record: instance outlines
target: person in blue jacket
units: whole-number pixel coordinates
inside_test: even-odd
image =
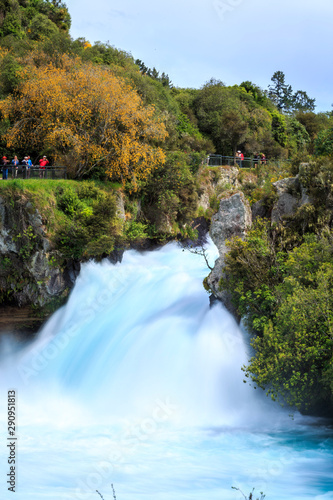
[[[17,178],[18,168],[19,163],[20,163],[16,155],[15,155],[13,160],[11,162],[13,166],[12,169],[12,177],[15,178],[13,177]]]

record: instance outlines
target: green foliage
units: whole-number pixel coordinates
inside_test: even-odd
[[[272,119],[272,134],[275,141],[283,147],[286,146],[287,140],[287,128],[286,121],[283,115],[275,111],[273,111],[272,113],[271,111]]]
[[[47,232],[62,260],[71,259],[101,258],[112,251],[116,241],[121,235],[122,226],[116,215],[116,200],[112,190],[107,186],[97,186],[94,182],[54,181],[45,180],[41,183],[37,180],[17,180],[9,181],[1,187],[1,194],[12,206],[17,216],[12,225],[16,227],[14,239],[19,247],[19,255],[24,260],[28,259],[40,244],[40,237],[33,233],[31,227],[25,224],[27,217],[22,210],[22,196],[29,199],[45,218],[44,222],[47,227]]]
[[[187,161],[187,156],[185,153],[176,152],[169,153],[165,164],[154,170],[149,180],[144,188],[144,193],[142,209],[145,216],[151,224],[153,224],[163,232],[170,228],[185,224],[191,220],[195,215],[197,204],[197,195],[195,182]],[[171,232],[175,233],[175,228]]]
[[[86,246],[85,245],[84,256],[86,258],[93,258],[98,260],[108,255],[113,251],[114,247],[115,239],[113,236],[102,234],[94,240],[88,242]]]
[[[144,62],[139,59],[135,59],[135,63],[140,69],[141,73],[161,82],[164,87],[167,87],[172,88],[172,83],[168,75],[163,72],[160,76],[160,74],[156,69],[154,66],[153,69],[152,69],[148,67],[144,64]]]
[[[253,83],[249,81],[245,81],[240,84],[240,87],[244,88],[248,94],[249,93],[252,96],[255,102],[265,107],[270,107],[270,102],[264,91],[259,87]]]
[[[23,37],[23,33],[21,23],[21,18],[20,13],[17,9],[16,11],[8,12],[7,13],[4,19],[2,26],[1,32],[1,36],[6,36],[11,35],[17,38],[21,38]]]
[[[240,91],[235,88],[228,88],[220,81],[210,80],[201,90],[195,102],[195,108],[200,130],[204,133],[209,134],[212,138],[216,149],[226,155],[232,155],[240,145],[244,143],[247,136],[249,125],[249,114],[246,105],[240,98]]]
[[[291,154],[293,154],[306,151],[308,146],[310,142],[310,137],[304,125],[301,124],[297,119],[292,117],[288,121],[288,147]]]
[[[333,406],[332,364],[333,360],[333,294],[333,256],[331,236],[318,240],[311,236],[298,248],[289,254],[284,266],[284,281],[277,286],[275,293],[279,301],[279,306],[273,319],[265,325],[262,337],[256,338],[253,344],[257,355],[252,359],[246,371],[259,386],[267,389],[274,399],[279,398],[304,411],[329,411]]]
[[[284,259],[284,255],[276,251],[270,237],[269,224],[261,219],[257,219],[252,229],[248,232],[246,240],[235,238],[228,242],[229,251],[225,258],[225,273],[220,282],[220,288],[226,290],[231,294],[232,300],[239,314],[245,318],[246,323],[250,330],[262,333],[265,326],[272,317],[277,306],[277,298],[274,294],[275,287],[282,279],[282,274]]]
[[[2,61],[2,65],[0,77],[0,91],[2,95],[6,95],[13,92],[18,86],[20,79],[20,72],[22,68],[15,58],[9,53],[4,57]]]
[[[315,154],[318,156],[328,156],[332,158],[333,156],[333,127],[326,130],[321,131],[318,135],[315,141]]]
[[[64,190],[61,187],[57,192],[57,200],[59,209],[63,211],[67,216],[72,217],[84,209],[84,204],[80,200],[76,191],[75,191],[70,187]]]
[[[303,91],[297,90],[293,96],[293,102],[292,100],[293,109],[299,111],[306,112],[304,111],[309,112],[314,111],[315,107],[315,99],[313,99],[309,98],[309,97],[305,91]]]
[[[291,86],[285,83],[285,74],[281,71],[276,71],[273,75],[271,79],[272,83],[269,87],[268,96],[276,106],[280,112],[284,111],[288,112],[290,110],[292,103],[292,90]]]
[[[298,112],[295,117],[306,129],[309,135],[311,141],[308,147],[309,153],[313,154],[315,150],[315,145],[316,139],[319,133],[326,130],[330,128],[330,118],[328,114],[322,113],[317,114],[313,112]],[[323,137],[319,141],[319,145],[321,146],[323,141]]]
[[[58,29],[54,22],[51,21],[45,14],[39,13],[32,19],[29,28],[29,38],[36,40],[41,39],[45,37],[51,36],[57,33]]]
[[[134,63],[133,58],[130,54],[113,46],[108,43],[105,44],[98,41],[91,45],[84,39],[79,39],[74,42],[77,51],[80,55],[84,61],[90,61],[94,62],[98,64],[102,64],[110,66],[118,66],[122,68],[128,68],[134,67]]]
[[[276,71],[270,80],[274,83],[269,85],[268,96],[277,107],[280,112],[303,111],[313,111],[315,107],[315,99],[310,99],[305,91],[298,90],[294,94],[291,85],[285,84],[285,74],[281,71]]]
[[[23,2],[14,0],[9,2],[5,0],[2,4],[3,14],[0,18],[0,37],[3,38],[23,39],[27,37],[31,39],[37,39],[43,36],[47,37],[59,31],[68,33],[71,23],[71,19],[69,13],[65,4],[58,0],[26,0]]]
[[[140,222],[132,221],[130,220],[125,223],[125,234],[126,236],[129,241],[138,241],[143,240],[149,238],[149,236],[147,232],[148,226],[147,224],[144,224]]]
[[[55,234],[54,238],[56,245],[61,251],[66,258],[87,258],[91,257],[100,258],[110,253],[114,247],[115,237],[118,232],[116,218],[116,205],[114,195],[102,191],[94,198],[90,196],[96,194],[88,192],[89,197],[86,198],[83,193],[87,188],[79,189],[79,194],[73,188],[69,188],[57,194],[57,199],[58,207],[68,216],[60,225]]]
[[[332,208],[333,182],[333,161],[328,158],[325,158],[314,161],[309,161],[311,162],[301,164],[299,168],[299,179],[302,185],[306,188],[316,207],[317,207],[321,213],[323,210]]]
[[[19,247],[19,254],[23,259],[27,259],[31,256],[37,245],[36,244],[38,240],[36,239],[37,237],[33,230],[32,226],[28,226],[21,231],[23,232],[19,232],[13,236],[13,241],[17,242]]]
[[[307,187],[312,202],[304,205],[277,227],[272,227],[268,221],[257,220],[244,241],[238,238],[232,239],[228,244],[230,249],[225,258],[225,273],[220,282],[220,288],[228,291],[238,312],[244,319],[249,330],[256,333],[253,343],[255,354],[243,371],[259,386],[265,389],[272,398],[288,403],[303,411],[328,413],[333,407],[332,369],[333,363],[333,244],[333,239],[330,228],[332,224],[332,205],[333,167],[331,161],[301,164],[299,176],[303,186]]]
[[[199,128],[201,131],[212,138],[216,150],[226,156],[235,154],[236,150],[240,148],[248,155],[252,155],[255,151],[263,150],[271,156],[281,156],[282,152],[279,140],[284,144],[286,140],[286,136],[282,139],[281,135],[282,131],[277,129],[282,119],[268,99],[262,95],[261,90],[249,82],[245,82],[239,86],[225,87],[222,82],[211,80],[198,93],[193,103]],[[276,114],[277,119],[273,120]],[[271,114],[268,110],[273,110]]]

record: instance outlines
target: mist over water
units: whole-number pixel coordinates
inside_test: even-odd
[[[66,305],[52,316],[33,343],[21,349],[7,338],[2,344],[0,389],[1,429],[6,436],[6,395],[9,388],[17,389],[18,425],[17,500],[98,499],[97,488],[107,500],[112,498],[111,481],[115,487],[118,500],[154,500],[237,499],[244,498],[230,486],[240,487],[247,494],[255,487],[255,492],[265,491],[267,500],[333,499],[332,460],[332,432],[323,422],[296,414],[291,419],[289,412],[266,398],[264,394],[244,383],[241,368],[249,359],[248,339],[220,303],[210,309],[208,297],[201,282],[208,273],[203,258],[181,249],[175,242],[155,251],[141,254],[134,251],[125,252],[122,264],[112,265],[107,261],[85,264]],[[10,499],[5,482],[8,467],[6,446],[0,446],[0,490]],[[211,265],[217,256],[216,248],[210,243],[208,250]]]

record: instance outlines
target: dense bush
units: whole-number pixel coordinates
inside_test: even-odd
[[[195,180],[188,164],[188,158],[186,154],[178,152],[168,154],[165,164],[154,170],[145,186],[143,190],[143,197],[142,210],[144,215],[151,225],[154,225],[158,231],[165,232],[172,234],[177,234],[180,230],[182,226],[191,221],[195,214],[198,199]]]
[[[277,305],[274,316],[264,325],[263,337],[257,337],[253,343],[256,353],[246,370],[256,384],[267,389],[274,399],[278,397],[304,411],[319,410],[328,414],[333,407],[333,267],[332,235],[318,240],[312,235],[298,248],[291,252],[284,264],[283,274],[284,280],[275,289],[273,294]]]
[[[252,343],[256,352],[245,369],[246,375],[275,399],[291,404],[304,411],[328,413],[333,407],[333,386],[332,382],[333,366],[333,270],[332,191],[333,164],[327,160],[301,164],[299,176],[302,185],[307,188],[311,203],[305,204],[276,227],[259,218],[244,240],[234,237],[229,243],[229,252],[225,258],[225,274],[220,283],[221,288],[228,291],[238,312],[244,319],[248,329],[256,335]]]
[[[54,236],[55,245],[62,253],[65,258],[86,258],[93,257],[98,259],[111,253],[114,247],[115,239],[119,232],[119,222],[116,218],[116,203],[114,195],[100,190],[91,183],[77,184],[76,190],[72,185],[65,188],[61,187],[56,190],[57,206],[67,217],[62,220]]]

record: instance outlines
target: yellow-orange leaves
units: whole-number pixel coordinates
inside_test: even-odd
[[[144,107],[138,94],[121,79],[112,74],[109,69],[71,60],[64,55],[63,67],[45,66],[31,72],[31,77],[23,83],[17,95],[9,97],[0,103],[0,110],[13,124],[6,135],[8,146],[23,147],[28,149],[48,150],[58,161],[67,164],[70,174],[78,177],[90,171],[97,165],[103,165],[108,176],[123,181],[145,178],[156,165],[164,160],[164,152],[155,145],[164,140],[167,134],[164,125],[156,119],[153,107]]]

